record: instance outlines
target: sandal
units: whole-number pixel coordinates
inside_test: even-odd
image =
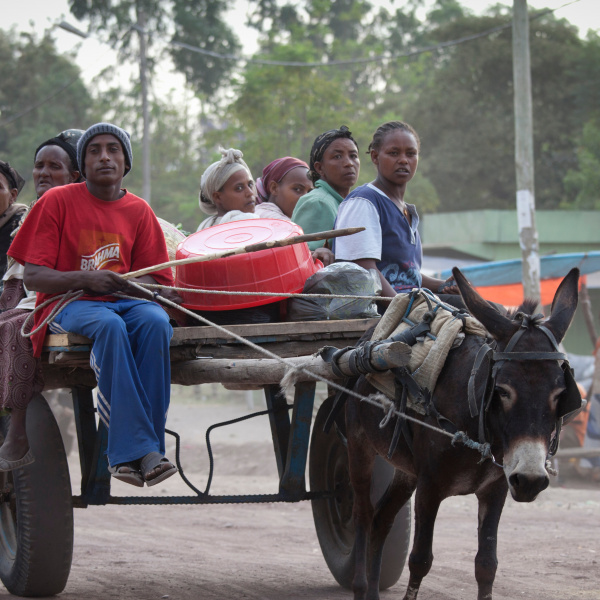
[[[140,462],[140,469],[143,480],[149,487],[157,484],[171,476],[177,472],[177,467],[170,462],[171,461],[158,452],[151,452],[143,457]],[[149,477],[148,475],[152,475],[157,468],[161,468],[162,470],[153,476]]]
[[[108,470],[115,479],[128,483],[137,487],[144,487],[144,480],[140,471],[135,468],[133,464],[129,463],[123,463],[112,467],[109,464]]]

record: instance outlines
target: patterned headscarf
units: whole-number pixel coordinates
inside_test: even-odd
[[[17,189],[18,193],[17,194],[21,191],[25,183],[25,181],[20,175],[16,169],[10,166],[8,162],[2,161],[0,159],[0,173],[4,175],[6,178],[10,189]]]
[[[309,178],[314,182],[321,178],[315,168],[315,163],[322,161],[325,152],[334,140],[341,138],[346,138],[352,140],[358,149],[358,145],[352,136],[352,135],[347,126],[343,125],[338,129],[329,130],[319,135],[315,140],[311,149],[310,156]]]
[[[214,193],[220,190],[234,173],[241,170],[245,170],[250,178],[253,178],[247,164],[242,160],[243,154],[240,150],[231,148],[227,149],[219,148],[223,158],[209,166],[201,177],[199,200],[200,207],[203,212],[208,215],[217,215],[217,208],[213,199]]]
[[[279,183],[285,176],[289,172],[295,168],[302,167],[308,170],[308,165],[302,160],[292,157],[284,157],[273,161],[263,169],[262,176],[256,180],[256,184],[258,195],[257,203],[263,202],[267,202],[270,194],[269,190],[271,182]]]

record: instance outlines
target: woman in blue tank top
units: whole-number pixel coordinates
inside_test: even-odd
[[[411,126],[400,121],[392,121],[382,125],[376,130],[369,148],[371,159],[377,170],[377,177],[370,183],[360,186],[350,193],[339,207],[335,229],[360,226],[366,227],[365,231],[346,237],[336,238],[334,248],[336,260],[352,261],[366,269],[375,269],[379,272],[384,296],[391,296],[417,288],[424,287],[438,293],[443,285],[443,294],[459,294],[458,289],[450,279],[446,282],[421,274],[422,252],[421,242],[418,230],[419,217],[414,205],[405,203],[404,198],[407,184],[416,173],[420,146],[419,136]]]

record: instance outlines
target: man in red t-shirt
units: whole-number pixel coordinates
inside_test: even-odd
[[[83,290],[85,295],[65,306],[48,326],[51,332],[73,332],[93,339],[90,361],[98,382],[98,415],[108,429],[108,453],[109,469],[115,478],[137,486],[153,485],[176,473],[176,468],[165,456],[164,432],[170,397],[170,371],[169,348],[172,331],[166,312],[154,302],[135,298],[122,298],[112,294],[121,293],[138,297],[140,292],[119,275],[169,261],[161,228],[152,210],[144,200],[121,188],[122,179],[132,167],[132,151],[128,133],[114,125],[100,122],[89,128],[78,142],[78,160],[86,182],[51,189],[36,203],[12,244],[9,254],[24,266],[24,282],[27,288],[37,292],[37,305],[69,290]],[[172,285],[171,269],[163,269],[136,281]],[[32,338],[34,354],[40,355],[46,330],[44,326]],[[36,314],[34,329],[43,321],[56,303],[52,303]],[[15,439],[23,439],[25,420],[17,418]],[[172,300],[181,301],[173,290],[162,290],[161,294]],[[28,441],[24,436],[24,450],[28,452]]]

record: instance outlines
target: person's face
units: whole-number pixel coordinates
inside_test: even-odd
[[[308,177],[308,170],[304,167],[300,166],[294,168],[287,173],[279,183],[275,182],[271,182],[269,200],[278,206],[287,217],[291,218],[294,209],[300,197],[311,191],[314,187],[312,182]]]
[[[338,138],[331,143],[327,148],[324,153],[322,161],[314,163],[315,169],[322,179],[334,189],[343,197],[347,195],[352,187],[356,184],[360,169],[360,160],[358,154],[358,150],[354,142],[347,138]]]
[[[217,212],[218,216],[222,216],[228,212],[234,210],[239,210],[245,213],[253,213],[256,201],[255,183],[245,169],[241,169],[230,176],[230,177],[220,190],[214,193],[213,200],[217,208]]]
[[[122,179],[125,173],[126,164],[124,152],[120,141],[114,136],[110,134],[101,134],[92,138],[86,148],[84,160],[85,168],[85,177],[89,183],[102,186],[120,185]]]
[[[377,169],[380,177],[394,185],[405,185],[412,179],[416,172],[418,164],[418,157],[419,149],[414,135],[407,131],[401,130],[393,130],[385,136],[379,150],[371,150],[371,158]]]
[[[19,191],[15,188],[11,188],[6,177],[2,174],[0,174],[0,215],[2,215],[15,201]]]
[[[36,156],[33,171],[33,180],[37,197],[40,198],[47,190],[57,186],[67,185],[77,180],[78,176],[78,172],[71,171],[71,163],[68,155],[65,150],[55,145],[49,145],[42,148]]]

